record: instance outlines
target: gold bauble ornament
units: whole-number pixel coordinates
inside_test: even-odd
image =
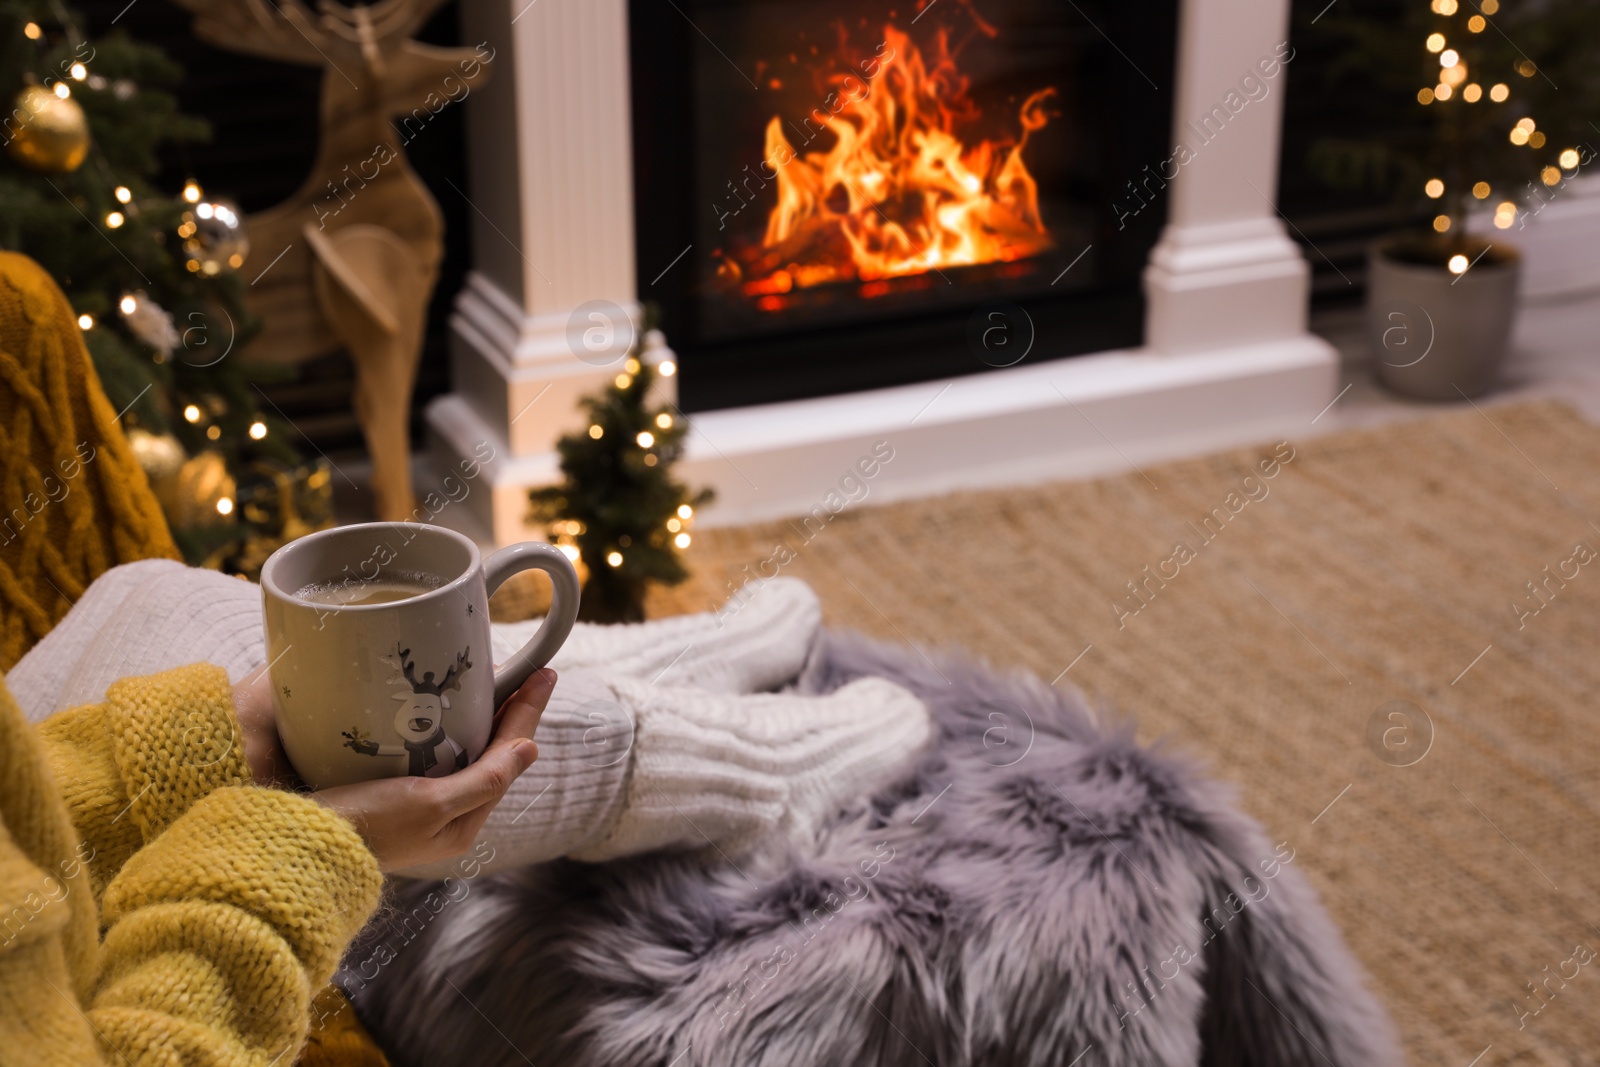
[[[14,98],[10,125],[14,131],[6,148],[13,159],[29,168],[46,173],[64,173],[76,170],[86,158],[90,142],[88,124],[81,106],[69,96],[64,99],[41,85],[27,85]]]

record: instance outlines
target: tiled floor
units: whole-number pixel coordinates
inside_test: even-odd
[[[1482,406],[1534,398],[1553,397],[1571,402],[1591,421],[1600,422],[1600,291],[1580,295],[1527,301],[1520,312],[1501,386],[1475,402]],[[1360,307],[1312,315],[1312,329],[1339,348],[1343,357],[1341,388],[1349,389],[1315,426],[1321,434],[1427,415],[1459,405],[1406,401],[1388,392],[1373,379],[1369,369],[1371,358],[1364,333],[1364,315]]]

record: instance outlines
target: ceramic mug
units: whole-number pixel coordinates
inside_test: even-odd
[[[551,545],[531,541],[504,548],[483,559],[472,539],[438,526],[387,522],[352,525],[317,532],[283,545],[268,558],[261,573],[267,656],[276,705],[276,724],[286,754],[301,778],[315,789],[386,777],[447,775],[477,759],[488,743],[496,710],[535,671],[547,663],[567,637],[577,616],[580,595],[577,574],[566,556]],[[545,571],[554,587],[550,612],[537,634],[504,664],[492,666],[488,596],[513,574],[530,568]],[[374,580],[410,588],[414,594],[386,602],[352,602],[370,596]]]

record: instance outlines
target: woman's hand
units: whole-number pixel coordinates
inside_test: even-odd
[[[514,781],[537,759],[538,749],[532,738],[554,686],[557,674],[548,667],[534,673],[497,713],[495,731],[488,747],[476,762],[444,778],[398,777],[334,787],[311,794],[312,798],[344,816],[356,827],[386,872],[455,857],[469,849],[488,816]]]
[[[443,778],[397,777],[334,787],[310,794],[312,798],[344,816],[356,827],[386,872],[458,856],[469,848],[488,816],[515,779],[535,761],[538,751],[532,738],[556,682],[556,672],[547,668],[535,672],[497,713],[494,734],[482,757],[467,767]],[[245,677],[234,690],[234,702],[243,733],[243,748],[256,785],[293,788],[299,783],[278,739],[271,687],[264,668]]]

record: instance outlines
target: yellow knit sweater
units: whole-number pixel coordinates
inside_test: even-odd
[[[71,305],[52,279],[35,262],[17,253],[0,252],[0,671],[6,671],[67,612],[97,575],[120,562],[178,555],[155,498],[100,385]]]
[[[382,880],[376,860],[347,821],[306,797],[251,786],[226,674],[218,667],[198,665],[112,685],[105,703],[61,713],[36,730],[28,726],[0,681],[0,1063],[71,1067],[92,1064],[236,1067],[291,1063],[307,1032],[311,995],[328,981],[344,948],[377,905]]]

